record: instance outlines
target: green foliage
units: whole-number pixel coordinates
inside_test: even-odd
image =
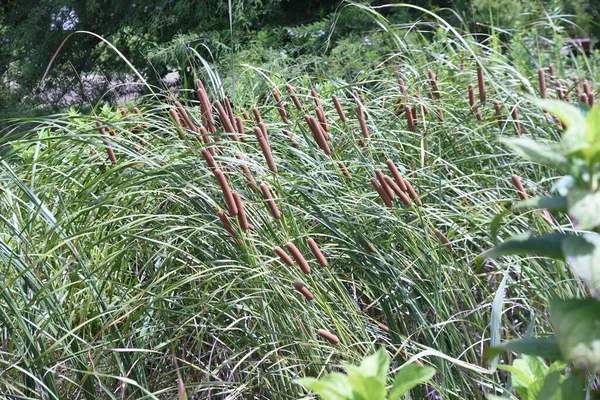
[[[390,362],[388,354],[384,349],[380,349],[374,354],[364,359],[358,367],[350,364],[343,364],[348,374],[334,373],[328,374],[319,379],[311,378],[304,378],[297,380],[298,383],[315,392],[324,400],[396,400],[416,386],[426,382],[434,376],[435,369],[414,364],[407,364],[401,367],[388,394],[386,383]]]

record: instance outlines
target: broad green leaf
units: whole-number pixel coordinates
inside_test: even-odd
[[[567,198],[562,196],[557,196],[555,197],[537,197],[516,203],[512,207],[513,210],[528,208],[540,208],[549,210],[553,211],[566,212],[567,210]]]
[[[388,400],[396,400],[401,396],[416,386],[425,382],[432,378],[436,372],[434,368],[416,365],[411,363],[401,368],[396,377],[389,394]]]
[[[570,236],[562,243],[563,254],[576,275],[585,282],[593,290],[600,294],[600,235],[593,233],[587,233],[581,236]]]
[[[585,118],[585,124],[586,138],[588,143],[593,144],[600,142],[600,107],[597,105],[593,106]]]
[[[568,159],[562,154],[561,154],[559,146],[540,143],[528,138],[522,137],[517,138],[499,138],[500,142],[511,148],[515,152],[525,159],[559,169],[563,171],[567,171]]]
[[[533,380],[528,373],[528,371],[521,370],[518,366],[510,365],[498,365],[497,368],[511,373],[511,384],[515,389],[516,392],[523,398],[527,398],[528,387],[532,384]]]
[[[383,381],[374,376],[368,376],[360,374],[356,375],[352,375],[348,374],[348,380],[352,390],[353,399],[360,400],[384,400],[387,392],[385,380]]]
[[[509,341],[495,347],[487,349],[484,353],[484,358],[488,358],[505,351],[534,356],[538,356],[549,360],[562,359],[562,355],[559,348],[555,337],[545,337],[541,338],[528,338]]]
[[[370,356],[365,358],[358,367],[353,365],[344,364],[344,368],[348,371],[348,375],[357,375],[372,376],[378,378],[380,381],[385,382],[388,373],[390,361],[387,352],[382,348],[377,351],[377,352]]]
[[[501,322],[504,298],[505,287],[509,276],[509,268],[504,272],[504,276],[496,292],[492,306],[490,330],[490,345],[493,347],[500,344],[501,334]],[[498,360],[498,356],[494,356],[490,361],[490,371],[495,371]]]
[[[561,390],[563,399],[568,400],[585,400],[585,388],[587,379],[585,379],[581,374],[572,373],[561,385]]]
[[[575,227],[582,230],[588,230],[600,225],[600,192],[591,193],[586,190],[576,189],[572,189],[567,196],[568,210],[568,214],[574,221]]]
[[[304,378],[296,380],[296,382],[304,386],[308,389],[313,391],[317,394],[324,400],[348,400],[353,398],[352,390],[347,376],[340,373],[331,373],[320,379],[310,378]]]
[[[562,376],[561,376],[560,372],[557,371],[547,374],[543,380],[539,380],[539,384],[541,384],[540,391],[536,390],[537,394],[536,395],[535,400],[561,400],[562,398],[560,385]]]
[[[557,259],[564,259],[561,247],[561,243],[569,236],[558,233],[550,233],[539,236],[535,236],[531,233],[526,233],[511,238],[492,249],[485,252],[479,257],[488,258],[492,258],[511,255],[534,255]]]
[[[574,105],[561,101],[541,99],[534,99],[533,102],[541,108],[553,114],[568,128],[579,125],[580,126],[584,126],[585,118],[580,109]]]
[[[550,301],[550,321],[553,328],[560,348],[567,361],[572,361],[579,367],[587,371],[596,373],[600,372],[600,302],[591,298],[584,299],[558,300]]]

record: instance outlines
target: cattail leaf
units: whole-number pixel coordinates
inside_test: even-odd
[[[500,141],[505,145],[509,147],[523,158],[565,171],[568,169],[568,161],[566,156],[561,153],[557,146],[537,142],[528,138],[520,137],[516,138],[500,138]]]
[[[531,233],[526,233],[511,238],[492,249],[483,253],[480,257],[485,258],[494,258],[503,256],[518,255],[528,255],[541,256],[560,260],[564,259],[562,245],[565,239],[570,236],[558,233],[549,233],[538,236],[535,236]]]
[[[567,197],[563,196],[557,196],[553,197],[537,197],[533,198],[523,201],[517,203],[512,206],[512,210],[517,210],[527,208],[540,208],[550,210],[552,211],[565,212],[567,211]]]

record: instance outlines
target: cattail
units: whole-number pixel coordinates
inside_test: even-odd
[[[235,118],[230,101],[228,97],[226,95],[223,99],[223,103],[228,116],[232,126],[235,126]]]
[[[331,154],[331,150],[325,138],[322,128],[319,123],[314,117],[305,114],[305,120],[308,124],[315,140],[319,146],[327,155]]]
[[[405,116],[407,120],[408,124],[408,130],[412,132],[416,131],[415,125],[415,121],[413,115],[412,110],[410,105],[406,105],[405,108]]]
[[[582,93],[579,94],[579,102],[582,104],[588,104],[588,98],[587,94],[582,92]]]
[[[302,254],[295,245],[291,242],[287,242],[285,246],[296,262],[300,267],[303,273],[306,274],[310,274],[310,267],[306,260]]]
[[[322,107],[322,105],[318,94],[316,90],[314,89],[312,89],[311,92],[311,94],[315,103],[316,107]]]
[[[422,202],[418,196],[418,194],[414,188],[406,178],[403,178],[404,182],[406,186],[409,197],[417,203],[417,205],[422,206]]]
[[[290,84],[286,84],[285,86],[296,108],[301,111],[302,109],[303,108],[301,103],[295,93],[293,88]]]
[[[194,131],[195,131],[196,128],[189,115],[181,103],[175,100],[174,104],[182,118],[185,125],[189,130]]]
[[[581,89],[579,85],[579,78],[576,76],[575,75],[573,79],[574,85],[576,92],[577,97],[579,97],[581,93]]]
[[[328,265],[327,259],[323,255],[315,241],[311,238],[309,238],[308,240],[307,238],[307,243],[310,249],[318,263],[320,265],[323,267],[327,267]]]
[[[246,163],[242,163],[241,162],[240,167],[247,181],[251,188],[256,189],[257,189],[257,186],[254,178],[247,164]],[[236,152],[235,155],[238,160],[244,161],[243,155],[239,152]]]
[[[342,172],[345,177],[351,180],[352,179],[352,175],[349,172],[346,166],[343,162],[339,161],[340,162],[337,162],[338,167],[340,168]]]
[[[482,120],[482,116],[478,108],[475,98],[474,89],[472,84],[468,84],[468,97],[471,110],[475,115],[478,120]]]
[[[511,177],[512,182],[516,189],[521,200],[527,200],[528,196],[522,184],[521,180],[519,176],[513,174]]]
[[[259,109],[257,107],[253,107],[252,110],[255,120],[257,124],[263,122]]]
[[[406,192],[407,190],[406,186],[402,177],[400,173],[395,165],[391,159],[386,160],[386,164],[396,183],[402,191]]]
[[[244,127],[242,118],[238,116],[237,115],[234,119],[236,128],[238,133],[240,134],[240,140],[243,142],[245,142],[245,129]]]
[[[548,70],[549,70],[549,74],[553,80],[556,76],[555,69],[554,65],[550,64]]]
[[[290,120],[288,118],[286,111],[284,107],[284,103],[282,101],[278,91],[275,88],[272,93],[277,104],[277,106],[278,112],[284,124],[290,124]]]
[[[363,110],[360,104],[358,104],[355,109],[358,119],[363,137],[367,139],[370,137],[369,131],[365,121]]]
[[[440,99],[441,94],[440,93],[439,86],[438,86],[436,74],[430,69],[428,69],[428,75],[430,82],[432,90],[431,95],[432,93],[432,97],[436,99]]]
[[[521,134],[521,125],[519,121],[517,106],[516,105],[512,108],[511,113],[511,117],[513,120],[515,124],[515,128],[517,132],[517,133]]]
[[[212,115],[212,109],[211,104],[206,91],[203,84],[201,80],[197,79],[196,82],[198,87],[197,91],[197,95],[200,101],[201,111],[201,116],[204,124],[211,133],[216,133],[216,128],[213,116]]]
[[[500,101],[496,100],[495,99],[494,104],[496,117],[499,125],[502,126],[503,122],[502,115],[502,105]]]
[[[241,109],[243,110],[241,111],[243,119],[247,121],[250,120],[250,117],[248,113],[245,109]]]
[[[399,87],[402,94],[405,98],[408,96],[408,90],[403,79],[399,79]]]
[[[371,178],[370,181],[372,185],[377,192],[384,203],[386,207],[391,208],[392,206],[392,202],[386,192],[376,178]]]
[[[328,132],[330,128],[327,120],[323,110],[321,107],[317,107],[316,110],[315,109],[320,124],[323,129],[324,132]],[[326,139],[328,139],[328,135],[326,135]]]
[[[295,281],[293,285],[295,289],[303,295],[307,300],[311,301],[314,297],[310,290],[300,282],[299,281]]]
[[[480,65],[477,69],[478,86],[480,103],[485,105],[486,99],[486,90],[484,76],[483,70],[481,66]]]
[[[232,194],[238,211],[237,218],[239,223],[242,230],[247,230],[249,229],[249,225],[243,205],[242,200],[238,192],[236,191],[232,191]]]
[[[583,85],[583,90],[585,94],[589,97],[591,93],[591,91],[590,84],[588,80],[584,80]]]
[[[364,99],[355,88],[352,92],[353,96],[354,97],[357,104],[358,105],[363,105],[363,107],[366,103]]]
[[[126,115],[127,117],[128,112],[127,108],[121,108],[120,113],[121,111],[121,115],[125,117]]]
[[[267,138],[264,134],[260,128],[257,127],[253,129],[258,140],[259,145],[263,153],[265,159],[270,170],[274,173],[278,172],[277,166],[272,155],[270,145]]]
[[[230,188],[228,183],[222,171],[218,168],[213,171],[218,183],[222,190],[226,204],[227,204],[230,215],[233,216],[237,215],[238,212],[237,207]]]
[[[443,112],[441,108],[437,108],[435,111],[439,119],[442,123],[445,122],[444,116]]]
[[[420,108],[422,115],[427,115],[429,112],[427,108],[425,107],[425,103],[422,95],[419,93],[417,94],[418,100],[418,104]]]
[[[595,94],[593,92],[590,92],[589,96],[588,94],[588,105],[591,107],[593,107],[595,102]]]
[[[237,235],[225,213],[222,211],[218,211],[217,214],[218,217],[222,223],[225,229],[231,236],[236,237],[237,237]]]
[[[396,193],[404,205],[409,206],[411,205],[411,202],[409,198],[404,191],[401,190],[401,189],[396,183],[393,179],[387,176],[384,176],[384,178],[389,187]]]
[[[225,131],[225,132],[230,133],[236,132],[235,128],[233,126],[229,117],[229,116],[226,111],[218,100],[217,99],[214,103],[214,104],[216,108],[222,125]]]
[[[386,325],[382,323],[378,323],[378,328],[384,331],[389,333],[390,332],[390,328]]]
[[[207,148],[202,148],[201,153],[210,170],[214,173],[214,170],[216,170],[217,166],[211,153]]]
[[[280,219],[281,215],[279,210],[272,196],[269,188],[266,183],[262,183],[260,186],[263,195],[267,202],[267,204],[273,217],[276,219]]]
[[[538,71],[538,77],[540,93],[542,97],[543,98],[547,98],[547,90],[545,73],[543,68],[539,68]]]
[[[395,197],[394,191],[393,191],[387,183],[384,177],[384,175],[380,169],[375,169],[375,173],[378,180],[383,190],[385,190],[386,194],[388,195],[389,199],[393,201]]]
[[[339,342],[339,338],[335,335],[324,329],[319,329],[318,332],[319,336],[320,336],[325,339],[330,343],[335,346]]]
[[[103,128],[101,123],[97,120],[96,124],[99,129],[103,143],[105,146],[109,159],[113,165],[117,163],[117,160],[114,152],[108,140],[106,140],[106,136],[107,136],[105,128]]]
[[[447,248],[451,250],[452,249],[452,245],[448,238],[446,237],[444,233],[437,229],[435,229],[434,232],[442,244],[444,244]]]
[[[179,138],[184,141],[185,137],[183,130],[181,129],[182,125],[182,123],[179,117],[177,110],[173,109],[169,109],[169,113],[171,117],[174,121],[176,125]]]
[[[199,130],[198,135],[203,142],[207,145],[209,145],[208,149],[212,156],[215,156],[216,154],[215,148],[212,146],[210,146],[213,142],[212,138],[209,135],[207,129],[202,126],[200,126]]]
[[[291,131],[284,129],[282,129],[282,133],[291,140],[293,140],[293,135]]]
[[[558,84],[556,87],[556,90],[557,96],[559,99],[560,100],[564,100],[565,98],[565,89],[562,85]]]
[[[418,120],[417,107],[412,107],[411,110],[413,122],[414,122],[415,126],[418,124]]]
[[[289,266],[293,266],[294,265],[294,261],[292,259],[281,247],[277,246],[272,250],[280,257],[283,262]]]
[[[347,120],[344,112],[337,96],[333,95],[332,96],[332,100],[336,109],[341,121],[344,122]]]

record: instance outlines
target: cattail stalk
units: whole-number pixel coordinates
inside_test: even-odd
[[[315,241],[311,238],[309,238],[308,240],[307,238],[307,243],[311,251],[315,257],[319,265],[323,267],[327,267],[328,266],[328,262],[324,255],[323,255]]]
[[[347,120],[345,114],[337,96],[333,95],[332,96],[332,100],[336,109],[337,112],[342,122],[346,122]]]
[[[280,257],[283,262],[289,266],[293,266],[294,265],[294,261],[292,259],[281,247],[277,246],[273,248],[274,252]]]
[[[314,296],[313,295],[308,288],[298,281],[294,281],[294,288],[303,295],[306,299],[310,301],[313,300]]]
[[[370,181],[372,185],[377,192],[384,203],[386,207],[391,208],[393,205],[391,200],[377,179],[371,177]]]
[[[214,174],[221,189],[223,193],[225,201],[228,207],[229,212],[231,216],[235,216],[238,212],[237,207],[230,188],[225,176],[222,171],[218,168],[214,169]]]
[[[275,219],[280,219],[281,215],[279,210],[272,196],[269,188],[266,183],[262,183],[260,186],[261,191],[266,201],[272,215]]]
[[[406,186],[409,197],[417,203],[417,205],[422,206],[422,202],[419,197],[418,194],[414,188],[409,181],[405,178],[403,178],[404,182]]]
[[[240,167],[250,187],[256,190],[257,188],[256,182],[248,166],[244,161],[245,161],[242,154],[240,152],[236,152],[235,155],[238,160],[242,161],[242,163],[240,163]]]
[[[411,201],[404,191],[401,190],[401,189],[396,183],[393,179],[387,176],[384,176],[384,178],[389,187],[396,193],[404,205],[409,206],[411,205]]]
[[[319,336],[320,336],[325,339],[330,343],[335,346],[339,342],[339,338],[335,335],[324,329],[319,329],[318,332]]]
[[[308,263],[302,254],[296,246],[291,242],[287,242],[285,246],[296,262],[300,267],[303,273],[306,274],[310,274],[310,267]]]
[[[260,128],[256,127],[254,130],[256,136],[260,147],[263,153],[265,159],[267,163],[269,169],[274,173],[278,172],[277,166],[272,155],[270,145],[266,136]]]
[[[344,176],[350,180],[352,180],[352,176],[348,170],[346,166],[343,162],[339,161],[340,162],[337,162],[338,167],[340,168]]]
[[[511,177],[511,180],[516,189],[521,200],[527,200],[528,196],[523,185],[519,176],[513,174]]]
[[[486,91],[483,68],[480,65],[477,69],[478,86],[480,103],[485,105],[486,99]]]
[[[238,211],[237,218],[239,223],[242,230],[247,230],[249,229],[249,225],[243,205],[242,199],[237,191],[233,191],[232,194]]]
[[[435,234],[442,244],[444,244],[447,248],[451,250],[452,249],[452,245],[448,238],[446,237],[444,233],[437,229],[435,229],[434,232]]]
[[[538,77],[540,93],[542,97],[543,98],[547,98],[547,89],[545,73],[543,68],[539,68],[538,71]]]

